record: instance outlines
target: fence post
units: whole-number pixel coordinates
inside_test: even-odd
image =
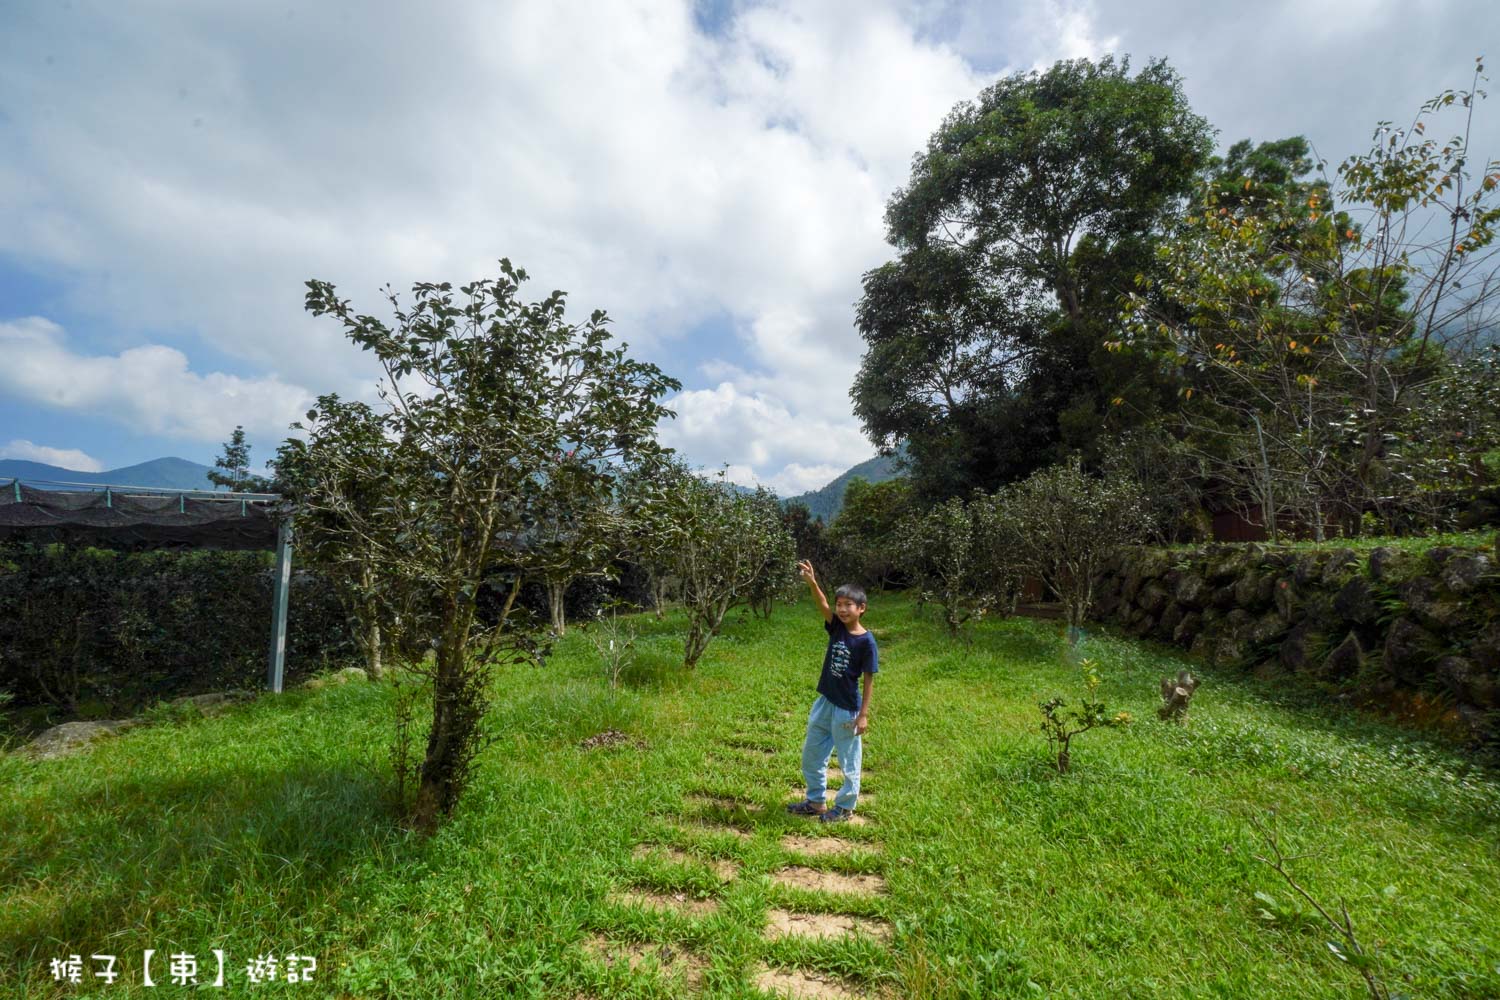
[[[273,616],[268,668],[268,687],[274,693],[282,692],[285,657],[288,599],[291,565],[291,519],[289,515],[279,521],[277,533],[275,576],[273,595]]]

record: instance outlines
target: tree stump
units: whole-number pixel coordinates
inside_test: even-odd
[[[1163,721],[1174,720],[1180,723],[1185,723],[1192,696],[1199,682],[1186,669],[1178,673],[1176,680],[1166,677],[1161,678],[1160,689],[1164,704],[1159,708],[1158,715]]]

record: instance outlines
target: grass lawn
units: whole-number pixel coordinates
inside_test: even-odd
[[[1333,936],[1291,908],[1292,892],[1254,855],[1265,850],[1249,819],[1270,813],[1301,881],[1331,906],[1343,897],[1365,944],[1378,944],[1393,987],[1417,997],[1500,997],[1500,781],[1416,734],[1300,704],[1272,684],[1206,670],[1185,730],[1155,720],[1156,680],[1181,661],[1137,642],[1088,635],[1082,651],[1102,665],[1106,705],[1137,717],[1129,729],[1091,732],[1075,741],[1071,775],[1048,769],[1037,701],[1080,689],[1052,622],[1017,620],[983,623],[968,644],[952,644],[902,596],[875,596],[868,620],[881,644],[859,826],[820,827],[781,809],[799,787],[798,750],[825,637],[810,603],[778,610],[772,622],[731,621],[694,674],[679,669],[681,619],[642,620],[641,661],[612,696],[585,637],[570,634],[544,666],[503,670],[488,726],[497,740],[480,760],[458,816],[428,842],[400,831],[380,806],[393,703],[389,685],[357,684],[264,697],[216,718],[135,730],[62,762],[0,761],[0,997],[174,995],[167,956],[194,953],[201,983],[213,981],[221,948],[228,995],[391,997],[760,997],[754,983],[893,997],[1361,997],[1364,985],[1325,945]],[[250,984],[245,967],[256,955],[315,957],[311,982]],[[580,741],[609,727],[640,737],[647,745],[581,750]],[[53,983],[49,959],[81,954],[83,984]],[[822,940],[803,934],[816,912],[859,931]],[[105,985],[90,954],[116,954],[120,981]],[[142,950],[156,949],[154,990],[141,986]]]

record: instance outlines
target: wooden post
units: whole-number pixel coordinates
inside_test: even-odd
[[[285,657],[287,612],[291,564],[291,519],[289,515],[280,521],[278,525],[273,603],[273,617],[268,668],[268,687],[274,693],[282,692]]]

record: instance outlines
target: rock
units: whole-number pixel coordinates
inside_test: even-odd
[[[1437,677],[1454,695],[1459,702],[1485,709],[1500,707],[1500,676],[1484,671],[1469,659],[1458,656],[1447,656],[1438,661],[1434,672]]]
[[[1295,557],[1292,567],[1294,583],[1300,586],[1305,586],[1310,583],[1321,578],[1323,564],[1325,557],[1324,553],[1314,551],[1301,553]]]
[[[57,759],[78,752],[88,744],[98,739],[115,735],[134,727],[143,724],[144,720],[136,718],[122,720],[76,721],[63,723],[45,730],[22,749],[35,759],[44,760]]]
[[[1500,622],[1493,622],[1470,643],[1468,651],[1469,655],[1486,672],[1492,674],[1500,674]]]
[[[1426,550],[1425,554],[1426,560],[1432,569],[1440,574],[1449,560],[1460,553],[1460,549],[1450,546],[1436,546]]]
[[[1309,659],[1309,650],[1315,640],[1315,634],[1310,624],[1304,621],[1295,625],[1281,644],[1278,655],[1283,666],[1288,670],[1294,672],[1301,672],[1307,667]]]
[[[1294,621],[1300,610],[1300,603],[1291,577],[1283,577],[1274,580],[1272,593],[1274,607],[1284,622],[1289,624]]]
[[[1368,583],[1363,576],[1355,575],[1348,580],[1333,598],[1333,608],[1341,620],[1352,624],[1370,624],[1375,620],[1377,612],[1376,604]]]
[[[337,679],[334,683],[346,683],[353,680],[367,681],[368,677],[367,673],[363,668],[351,666],[340,669],[332,676]]]
[[[1192,608],[1202,608],[1207,592],[1207,587],[1203,577],[1194,573],[1184,573],[1179,576],[1174,588],[1174,596],[1177,602]]]
[[[1325,586],[1332,587],[1338,584],[1358,568],[1359,560],[1357,556],[1351,549],[1345,548],[1335,550],[1329,554],[1322,571],[1321,580]]]
[[[1209,603],[1211,607],[1221,610],[1228,610],[1236,607],[1235,588],[1234,584],[1225,584],[1215,589],[1211,595]]]
[[[1247,659],[1247,651],[1245,641],[1233,635],[1221,635],[1211,644],[1211,661],[1215,666],[1224,667],[1236,667],[1244,665]]]
[[[1255,620],[1249,612],[1241,608],[1236,607],[1225,616],[1223,624],[1219,631],[1224,635],[1237,640],[1247,639],[1253,627]]]
[[[1436,580],[1430,577],[1420,576],[1409,580],[1399,586],[1398,593],[1410,612],[1424,627],[1436,630],[1446,630],[1457,624],[1463,616],[1463,606],[1460,601],[1447,595]]]
[[[1410,617],[1403,616],[1396,619],[1387,633],[1384,656],[1384,665],[1390,676],[1398,682],[1409,687],[1417,687],[1430,675],[1432,665],[1441,651],[1441,644],[1436,637]]]
[[[1355,634],[1351,632],[1345,638],[1324,660],[1318,671],[1319,676],[1327,680],[1345,680],[1356,676],[1364,664],[1364,652]]]
[[[1440,578],[1446,588],[1456,594],[1463,594],[1473,589],[1490,570],[1492,564],[1489,558],[1481,553],[1458,553],[1447,560],[1441,571]]]
[[[1252,643],[1263,646],[1279,639],[1287,632],[1288,626],[1286,622],[1280,615],[1273,611],[1263,615],[1254,622],[1250,629],[1248,636]]]
[[[1129,632],[1138,638],[1144,638],[1152,632],[1155,627],[1157,620],[1155,616],[1145,612],[1140,612],[1138,617],[1129,627]]]
[[[1383,582],[1387,580],[1392,561],[1397,555],[1397,550],[1386,546],[1380,546],[1371,550],[1368,559],[1368,566],[1371,577],[1378,582]]]
[[[1140,589],[1135,603],[1144,611],[1150,615],[1159,615],[1171,596],[1166,588],[1159,582],[1152,580]]]
[[[1212,641],[1207,633],[1199,633],[1193,639],[1189,648],[1189,654],[1200,659],[1210,659],[1212,648]]]
[[[1201,616],[1193,611],[1184,615],[1182,619],[1174,628],[1172,634],[1172,641],[1181,646],[1191,646],[1196,638],[1201,628]]]
[[[1176,628],[1186,615],[1186,611],[1179,603],[1171,602],[1163,609],[1156,627],[1157,633],[1165,640],[1169,641],[1173,638]]]
[[[307,680],[300,685],[303,688],[309,690],[319,690],[325,687],[326,683],[323,678],[315,677]]]
[[[1094,617],[1103,620],[1109,620],[1114,616],[1120,605],[1120,599],[1117,590],[1112,588],[1105,591],[1095,600],[1092,613]]]
[[[1255,605],[1258,594],[1262,591],[1261,578],[1254,569],[1248,569],[1234,582],[1234,594],[1235,604],[1241,608],[1248,609]]]

